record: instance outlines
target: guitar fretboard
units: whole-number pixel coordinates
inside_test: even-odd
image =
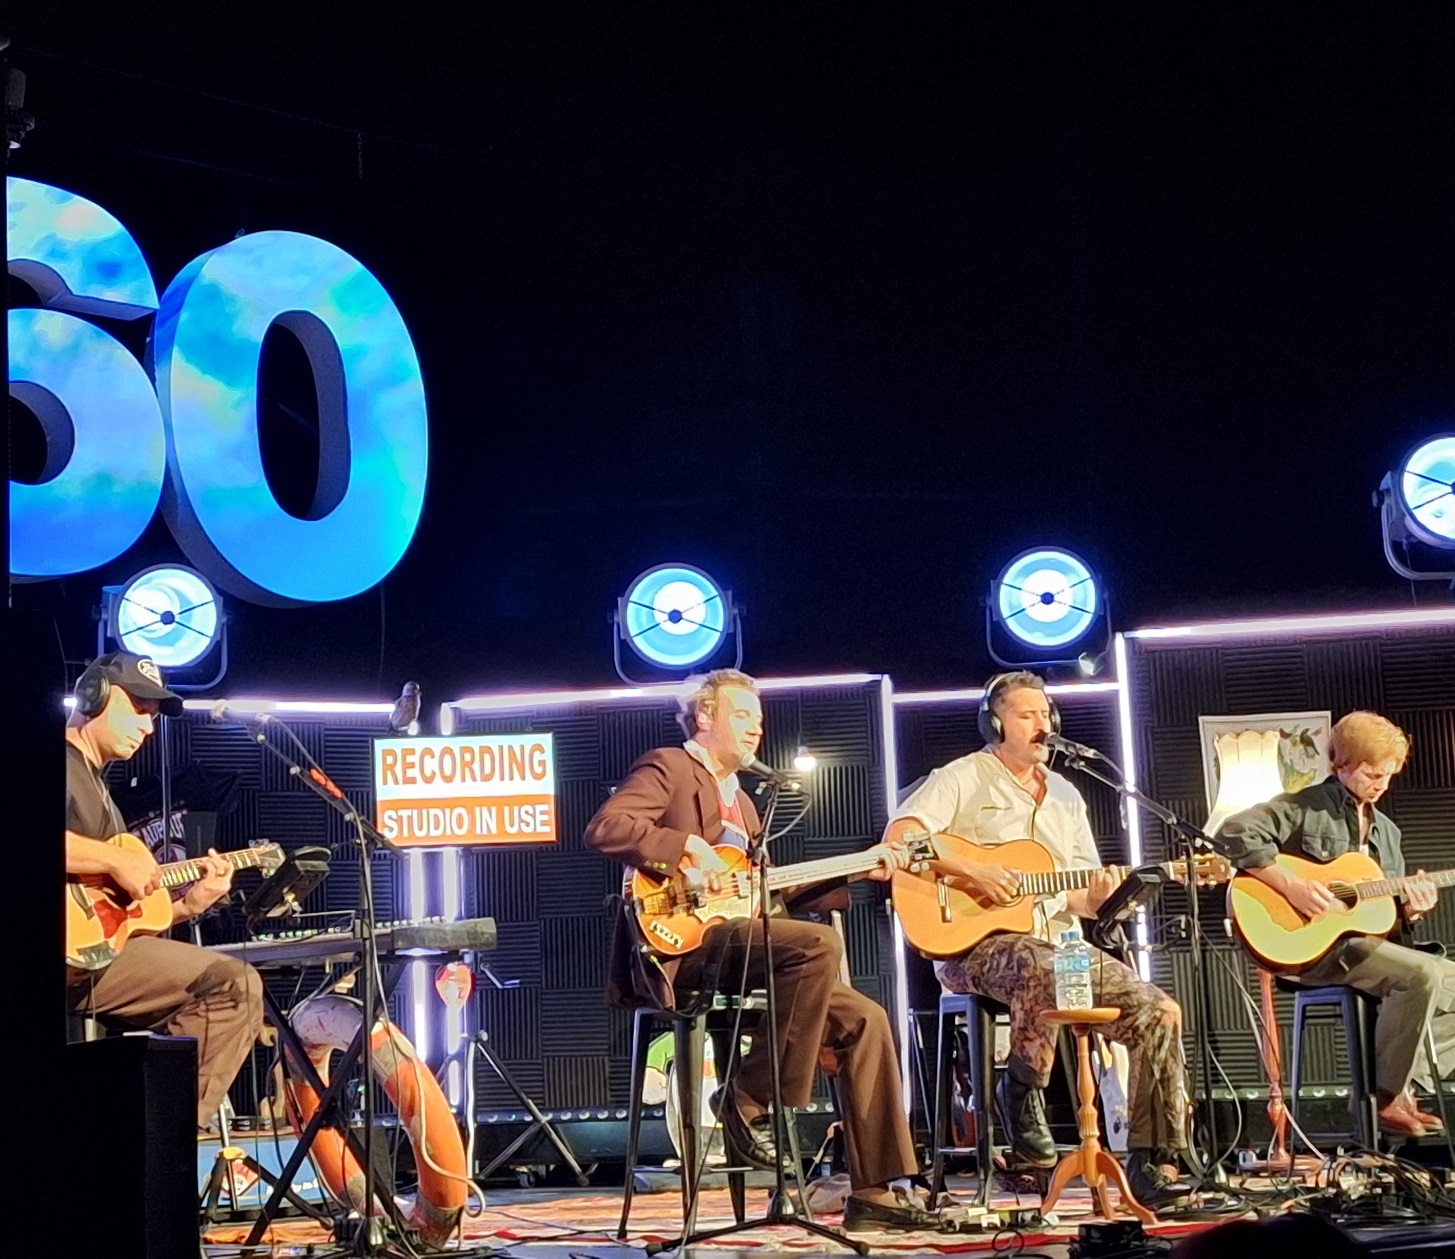
[[[1053,895],[1088,887],[1092,876],[1103,872],[1096,869],[1087,868],[1034,873],[1022,873],[1019,880],[1019,887],[1022,893],[1033,895]],[[1118,881],[1125,879],[1132,867],[1111,866],[1104,869]]]
[[[1398,896],[1404,893],[1410,875],[1398,878],[1359,882],[1352,885],[1353,892],[1360,898],[1388,896]],[[1455,884],[1455,869],[1425,875],[1436,887],[1443,887]],[[1331,891],[1343,886],[1351,885],[1336,882],[1328,885]]]
[[[204,869],[200,860],[193,860],[166,864],[160,867],[159,886],[166,888],[172,888],[200,880],[204,875]],[[272,860],[274,850],[264,847],[235,850],[222,855],[234,870],[260,867]]]

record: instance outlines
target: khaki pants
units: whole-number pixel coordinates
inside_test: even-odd
[[[920,1167],[903,1105],[892,1032],[884,1007],[838,980],[843,944],[833,927],[803,921],[774,918],[772,933],[782,1088],[785,1105],[791,1108],[808,1105],[821,1045],[833,1050],[838,1062],[837,1081],[853,1188],[864,1188],[915,1175]],[[761,923],[738,921],[716,929],[707,944],[683,960],[674,980],[679,987],[692,987],[705,959],[716,946],[724,949],[718,979],[722,991],[737,992],[746,956],[748,989],[762,986],[764,975]],[[767,1105],[772,1094],[767,1039],[756,1035],[737,1072],[734,1087],[760,1105]]]
[[[1441,1078],[1455,1068],[1455,961],[1407,948],[1374,936],[1346,939],[1312,969],[1291,978],[1307,986],[1346,985],[1380,999],[1375,1034],[1376,1086],[1380,1092],[1396,1096],[1414,1080],[1434,1091],[1424,1040],[1427,1021],[1433,1030]]]
[[[198,1047],[198,1127],[211,1123],[230,1085],[250,1051],[263,1022],[262,981],[256,969],[244,963],[183,942],[143,935],[129,941],[114,962],[102,971],[85,973],[66,990],[70,1011],[95,1014],[104,1021],[174,1035],[195,1037]]]

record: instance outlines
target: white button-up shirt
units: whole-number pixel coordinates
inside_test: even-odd
[[[1050,769],[1044,770],[1045,792],[1039,801],[990,750],[981,750],[960,758],[936,770],[900,806],[894,817],[918,820],[928,831],[949,833],[980,845],[993,846],[1021,839],[1033,839],[1049,851],[1058,870],[1095,868],[1101,865],[1083,798],[1068,780]],[[1036,912],[1037,935],[1054,943],[1062,932],[1079,924],[1066,909],[1065,894],[1042,900]]]

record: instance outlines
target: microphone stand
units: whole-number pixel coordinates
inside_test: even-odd
[[[376,1108],[376,1085],[373,1075],[372,1037],[382,995],[375,987],[381,972],[378,951],[372,873],[372,846],[387,843],[372,823],[357,810],[342,791],[316,762],[303,743],[285,723],[273,718],[249,724],[249,738],[286,766],[290,775],[343,816],[356,830],[361,875],[361,904],[358,923],[361,963],[365,973],[361,991],[362,1025],[358,1058],[362,1075],[362,1123],[363,1203],[359,1229],[352,1240],[351,1253],[361,1256],[383,1254],[382,1236],[376,1238],[374,1219],[375,1192],[374,1123]],[[307,768],[266,738],[269,726],[278,727],[299,749],[310,764]],[[401,1222],[394,1216],[392,1185],[385,1204],[398,1228]]]
[[[1214,1101],[1211,1041],[1211,994],[1203,964],[1203,942],[1195,860],[1197,847],[1213,848],[1209,838],[1200,828],[1179,818],[1173,811],[1145,794],[1140,788],[1127,784],[1122,769],[1103,754],[1095,754],[1116,773],[1116,779],[1098,771],[1082,752],[1062,745],[1057,748],[1072,767],[1109,786],[1125,799],[1136,802],[1168,827],[1180,840],[1180,858],[1185,861],[1193,999],[1198,1018],[1198,1037],[1199,1076],[1205,1102],[1204,1125],[1208,1147],[1207,1155],[1193,1171],[1198,1189],[1222,1192],[1227,1189],[1227,1179],[1220,1162],[1220,1145]],[[1196,1153],[1195,1127],[1189,1135],[1189,1149]]]
[[[751,842],[749,850],[758,880],[758,914],[763,932],[766,1006],[764,1023],[755,1035],[768,1035],[771,1093],[771,1110],[775,1149],[775,1190],[767,1211],[762,1217],[722,1227],[688,1233],[669,1242],[649,1244],[645,1249],[649,1257],[668,1250],[680,1250],[704,1241],[770,1226],[790,1225],[847,1247],[862,1256],[870,1254],[868,1246],[810,1218],[803,1201],[801,1159],[796,1176],[800,1211],[791,1211],[783,1163],[784,1150],[797,1151],[797,1141],[788,1141],[789,1121],[783,1101],[771,924],[772,916],[768,877],[771,861],[768,847],[775,838],[770,829],[784,784],[772,777],[766,780],[766,803],[761,812],[759,833]],[[695,1201],[684,1219],[695,1219]],[[752,951],[752,930],[750,924],[747,950]]]

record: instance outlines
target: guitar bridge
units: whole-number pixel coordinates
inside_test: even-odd
[[[939,909],[941,922],[947,924],[953,920],[948,897],[948,887],[944,878],[938,876],[935,880],[937,901]]]

